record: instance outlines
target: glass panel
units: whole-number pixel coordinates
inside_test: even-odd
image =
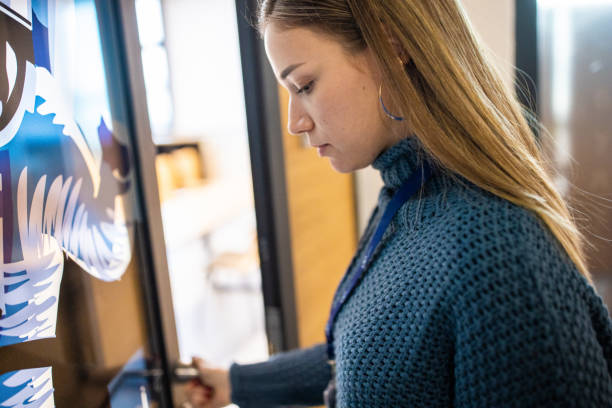
[[[590,267],[599,291],[608,305],[612,305],[612,251],[610,247],[612,236],[612,207],[607,199],[612,198],[612,165],[609,159],[612,146],[612,74],[612,0],[538,0],[539,11],[538,32],[539,37],[542,117],[544,124],[553,136],[552,154],[563,177],[559,177],[559,183],[574,205],[584,215],[578,220],[592,246],[587,247]]]
[[[265,331],[263,299],[257,246],[255,216],[235,4],[228,0],[163,2],[167,54],[172,86],[174,109],[173,125],[165,144],[158,144],[159,153],[156,162],[168,263],[181,359],[189,361],[193,355],[201,356],[213,364],[228,365],[232,361],[248,362],[265,359],[269,353]],[[141,12],[138,19],[141,40],[151,37],[151,27],[159,27],[159,18],[155,13]],[[143,47],[143,63],[145,73],[155,63]],[[147,82],[147,103],[155,104],[153,83]],[[159,0],[139,0],[145,5]]]
[[[150,123],[154,143],[161,143],[168,139],[173,119],[173,113],[172,96],[170,90],[170,79],[168,69],[168,57],[166,53],[162,9],[160,0],[136,0],[135,2],[143,69]]]
[[[142,232],[135,192],[136,182],[123,98],[109,97],[120,86],[109,64],[113,57],[107,53],[94,0],[0,0],[0,258],[2,265],[0,278],[0,406],[129,407],[158,405],[161,373],[152,357],[142,285],[143,261],[140,253]]]

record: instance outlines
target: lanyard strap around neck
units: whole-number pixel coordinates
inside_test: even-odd
[[[334,303],[326,326],[325,331],[327,342],[327,350],[329,361],[335,360],[333,344],[333,327],[338,313],[362,278],[377,246],[380,242],[384,233],[397,212],[425,183],[431,175],[431,168],[425,162],[400,188],[393,196],[391,200],[385,209],[383,214],[371,239],[368,244],[365,255],[363,259],[339,301]],[[348,276],[350,270],[346,270],[345,276]],[[336,294],[340,288],[338,287]]]

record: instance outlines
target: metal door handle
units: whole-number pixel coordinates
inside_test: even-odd
[[[174,381],[181,383],[189,382],[190,381],[199,378],[199,371],[195,367],[191,365],[178,364],[174,369],[173,376]]]

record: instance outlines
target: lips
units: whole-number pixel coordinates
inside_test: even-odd
[[[318,151],[319,156],[324,156],[326,148],[330,146],[329,144],[323,144],[319,145],[313,146],[317,148],[317,153]]]

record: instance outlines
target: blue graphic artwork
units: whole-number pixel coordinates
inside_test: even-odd
[[[50,366],[44,368],[29,369],[10,372],[0,376],[0,407],[13,408],[19,408],[23,407],[34,408],[54,407],[52,378]]]
[[[131,258],[133,217],[130,212],[132,176],[125,131],[111,117],[94,1],[20,0],[0,0],[0,116],[0,262],[0,347],[55,336],[60,286],[66,255],[94,278],[108,281],[117,280],[123,275]],[[50,368],[11,372],[0,377],[0,407],[26,406],[41,407],[53,406],[53,391]]]

